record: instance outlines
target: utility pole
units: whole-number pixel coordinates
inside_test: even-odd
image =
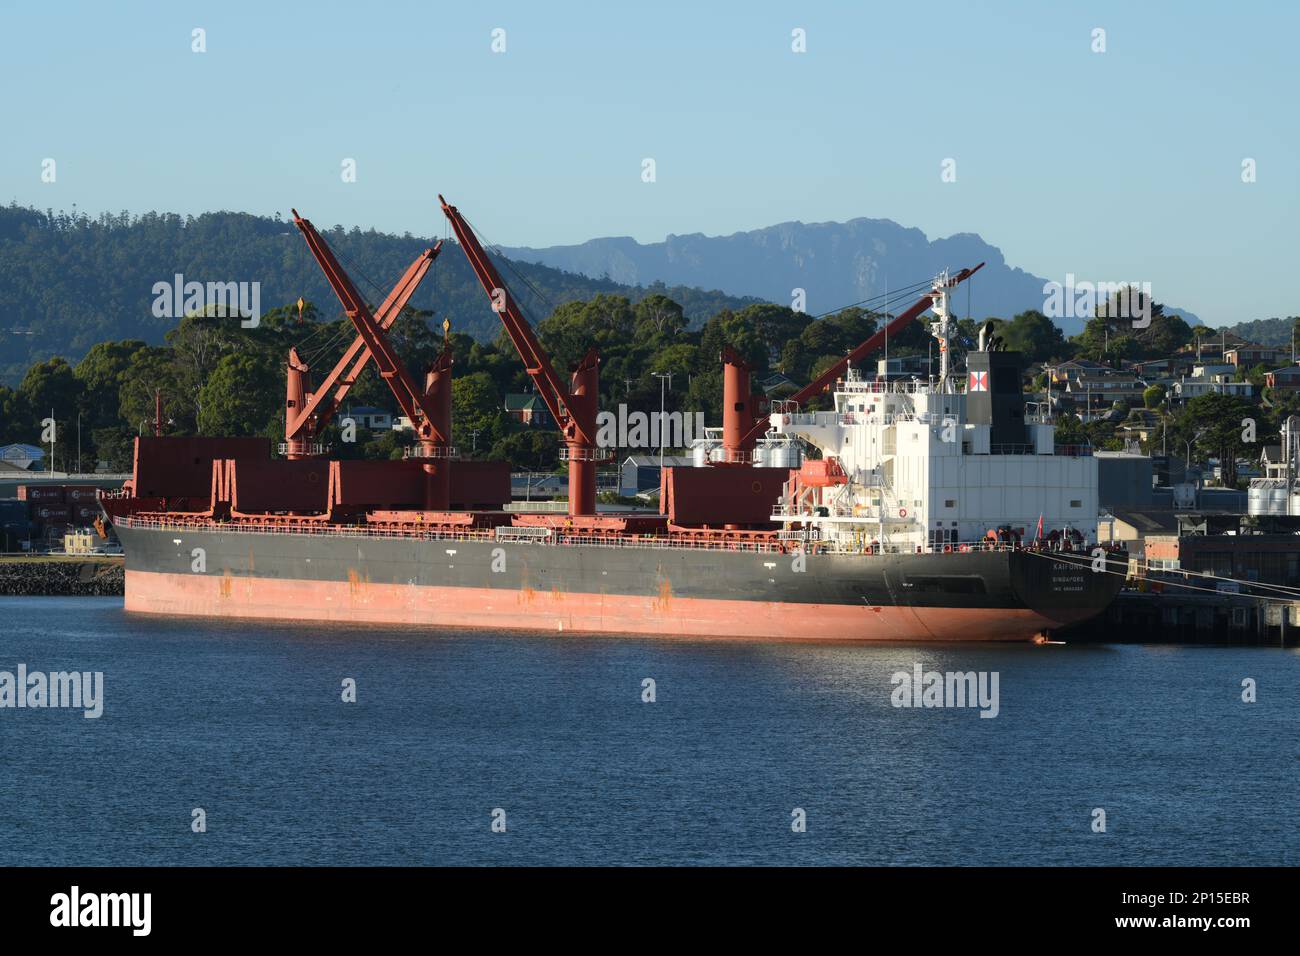
[[[81,422],[82,414],[79,410],[78,414],[77,425],[77,473],[82,474],[81,457]]]
[[[664,418],[666,391],[665,386],[671,384],[672,372],[652,372],[653,376],[659,378],[661,383],[661,406],[658,432],[660,440],[659,473],[662,482],[664,452]]]

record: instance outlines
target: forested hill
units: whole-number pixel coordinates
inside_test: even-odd
[[[158,345],[177,319],[153,316],[154,285],[182,274],[187,282],[260,282],[260,306],[263,313],[305,297],[331,316],[339,306],[297,229],[285,219],[224,212],[187,217],[166,213],[103,215],[95,219],[10,205],[0,210],[0,383],[16,385],[31,364],[58,355],[76,363],[95,343],[136,338]],[[600,292],[623,295],[635,301],[652,292],[662,292],[681,305],[694,326],[724,308],[741,306],[758,300],[681,287],[637,287],[566,273],[544,265],[498,261],[507,281],[538,322],[560,303],[588,299]],[[448,241],[410,305],[434,312],[437,324],[448,315],[455,328],[482,340],[496,337],[501,327],[460,249]],[[421,250],[432,244],[432,239],[318,225],[363,294],[378,303]],[[536,299],[513,274],[512,267],[548,300]]]
[[[1292,316],[1287,318],[1277,317],[1243,322],[1225,327],[1225,331],[1241,337],[1245,341],[1257,344],[1275,346],[1290,345],[1296,325],[1296,317]]]

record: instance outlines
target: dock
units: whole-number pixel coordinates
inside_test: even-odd
[[[1093,619],[1054,632],[1053,636],[1068,641],[1120,643],[1222,644],[1293,647],[1300,632],[1300,601],[1225,592],[1212,594],[1171,591],[1123,590],[1107,610]]]

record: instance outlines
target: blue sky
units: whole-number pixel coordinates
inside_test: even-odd
[[[1217,323],[1300,313],[1293,282],[1300,189],[1300,113],[1293,45],[1300,19],[1294,4],[1142,3],[467,3],[16,3],[0,3],[0,47],[7,83],[0,109],[0,200],[58,209],[282,212],[294,206],[316,221],[430,235],[445,232],[434,196],[443,191],[492,240],[511,245],[552,245],[617,234],[655,242],[670,233],[724,234],[783,222],[887,217],[936,237],[978,231],[1015,265],[1045,277],[1151,282],[1155,296]],[[206,30],[207,53],[190,52],[193,28]],[[57,161],[57,182],[40,182],[44,158]],[[506,53],[491,52],[491,30],[506,30]],[[790,51],[794,28],[806,30],[807,53]],[[956,159],[957,182],[941,182],[941,162]],[[1244,158],[1257,161],[1257,182],[1240,180]],[[357,160],[356,183],[340,179],[345,157]],[[1106,29],[1106,53],[1092,52],[1092,30]],[[657,182],[642,183],[641,162],[655,159]]]

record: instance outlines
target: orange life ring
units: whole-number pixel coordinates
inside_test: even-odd
[[[898,513],[900,518],[906,518],[908,513],[906,507],[900,508]]]
[[[782,421],[784,425],[789,425],[791,421],[791,416],[788,414],[784,414]]]
[[[952,544],[945,544],[943,547],[943,553],[952,553]]]
[[[966,553],[970,551],[970,544],[960,544],[960,550],[962,553]]]

